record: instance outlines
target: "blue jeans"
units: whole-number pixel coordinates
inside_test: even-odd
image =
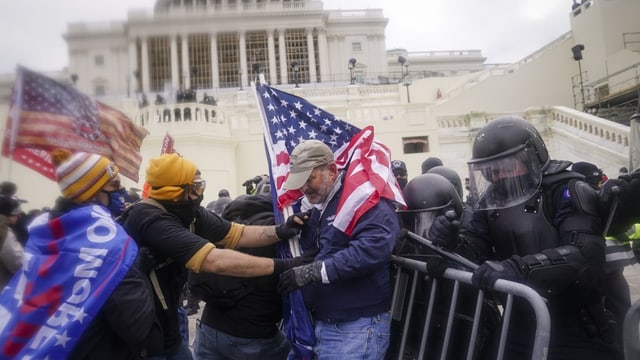
[[[236,337],[232,336],[201,323],[196,333],[194,347],[194,354],[196,359],[216,360],[221,359],[262,360],[285,360],[290,349],[288,341],[283,333],[279,332],[272,338],[262,339],[252,339]]]
[[[180,323],[179,324],[179,329],[182,336],[183,341],[185,344],[189,344],[189,321],[187,313],[184,307],[180,306],[178,308],[178,315]]]
[[[342,360],[347,359],[380,360],[384,359],[390,340],[390,329],[391,319],[389,311],[372,317],[360,318],[354,321],[333,323],[325,322],[317,320],[315,324],[315,334],[317,342],[313,349],[317,359],[324,360]]]

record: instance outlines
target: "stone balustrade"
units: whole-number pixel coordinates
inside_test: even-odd
[[[175,104],[151,105],[141,108],[132,119],[135,123],[144,127],[152,133],[160,133],[169,129],[173,131],[182,129],[188,131],[204,131],[215,128],[218,132],[223,129],[223,133],[229,134],[228,126],[224,111],[222,111],[216,106],[197,103],[179,103]]]
[[[630,128],[626,126],[609,121],[604,120],[595,116],[566,107],[558,106],[552,108],[552,128],[566,131],[576,136],[602,146],[614,152],[628,155],[630,143]]]

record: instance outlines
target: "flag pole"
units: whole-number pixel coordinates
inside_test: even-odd
[[[269,170],[272,194],[275,194],[272,199],[277,199],[277,190],[272,171],[273,167],[271,163],[275,157],[272,146],[266,146],[271,141],[266,137],[270,136],[270,130],[268,129],[267,122],[268,120],[264,108],[261,104],[260,94],[258,92],[257,88],[258,84],[266,84],[266,80],[264,74],[260,73],[258,77],[258,82],[251,85],[255,96],[261,118],[261,122],[263,129],[263,139],[269,163]],[[297,237],[292,237],[289,241],[289,249],[293,257],[301,255],[301,252]],[[291,206],[283,207],[281,214],[283,221],[293,213]],[[274,202],[274,211],[276,215],[278,219],[277,207]]]
[[[8,180],[11,181],[12,177],[12,172],[13,154],[15,150],[15,146],[17,135],[18,130],[20,123],[20,119],[22,108],[22,96],[23,78],[23,74],[22,67],[18,65],[16,76],[14,88],[14,92],[15,96],[13,107],[11,113],[10,112],[12,126],[11,131],[9,147],[9,157]]]

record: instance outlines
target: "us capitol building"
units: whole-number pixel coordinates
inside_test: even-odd
[[[232,197],[243,193],[242,181],[268,172],[262,136],[262,126],[252,85],[261,73],[269,84],[302,97],[356,126],[374,125],[377,137],[391,149],[393,158],[407,162],[410,178],[419,175],[421,161],[435,155],[465,178],[474,132],[492,119],[502,114],[518,114],[533,122],[543,134],[553,158],[593,162],[615,177],[620,166],[639,167],[637,121],[628,121],[637,111],[640,82],[640,3],[636,0],[589,0],[574,10],[566,3],[572,30],[514,64],[487,64],[481,50],[417,51],[387,48],[385,38],[387,21],[381,9],[343,10],[325,9],[321,0],[157,0],[154,9],[130,10],[126,20],[103,23],[70,23],[64,36],[70,57],[67,69],[47,75],[74,84],[83,92],[124,111],[131,119],[151,132],[143,142],[140,184],[124,181],[126,187],[141,187],[149,157],[158,156],[165,133],[175,137],[175,150],[197,163],[209,185],[204,203],[215,200],[218,188],[230,189]],[[26,194],[34,207],[51,205],[58,191],[55,184],[16,163],[9,166],[7,158],[0,160],[3,177],[10,166],[12,180],[31,193]],[[6,118],[13,75],[0,75],[0,122]]]

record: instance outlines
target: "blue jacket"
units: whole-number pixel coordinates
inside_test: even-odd
[[[329,283],[316,282],[303,287],[303,294],[306,305],[316,319],[331,322],[351,321],[363,317],[368,317],[389,311],[392,293],[389,263],[400,228],[399,220],[392,202],[384,199],[360,217],[351,237],[332,226],[342,189],[330,200],[322,213],[314,208],[310,219],[302,230],[300,243],[304,253],[319,247],[320,251],[315,260],[324,262]]]

